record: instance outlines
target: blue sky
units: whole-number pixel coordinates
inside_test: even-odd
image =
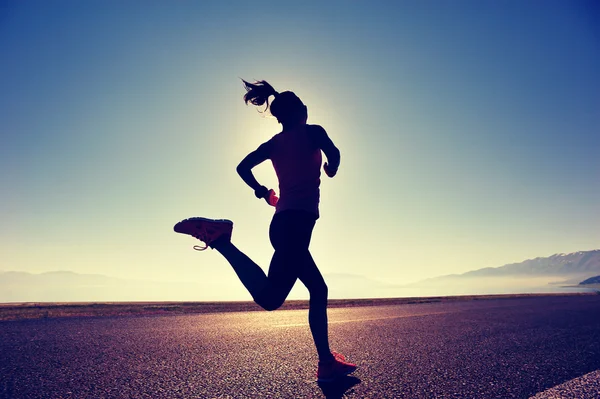
[[[343,153],[339,176],[323,180],[321,213],[311,249],[323,273],[353,273],[381,281],[402,283],[554,254],[600,248],[600,11],[592,1],[455,1],[223,2],[8,1],[0,9],[0,160],[3,222],[0,226],[0,270],[37,272],[63,270],[128,278],[173,281],[215,280],[215,290],[228,280],[223,300],[246,295],[216,251],[192,252],[193,240],[171,232],[174,222],[194,215],[234,220],[234,243],[266,268],[272,252],[266,234],[273,210],[257,200],[235,173],[235,166],[247,154],[280,130],[277,122],[244,105],[239,78],[268,80],[277,90],[294,90],[309,107],[309,122],[322,125]],[[260,181],[276,189],[276,180],[268,162],[255,170]]]

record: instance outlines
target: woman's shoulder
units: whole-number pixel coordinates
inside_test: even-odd
[[[273,142],[278,140],[281,139],[282,135],[283,135],[283,131],[282,131],[273,135],[267,142]]]
[[[320,133],[325,132],[325,130],[321,125],[313,124],[307,124],[307,131],[316,133]]]
[[[319,141],[322,136],[326,136],[326,132],[324,128],[320,125],[312,125],[314,124],[308,125],[307,123],[306,128],[306,134],[313,139]]]
[[[310,138],[314,142],[320,147],[320,146],[327,137],[327,134],[325,130],[322,126],[318,125],[307,125],[307,133]]]

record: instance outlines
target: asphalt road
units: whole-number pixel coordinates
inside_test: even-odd
[[[305,310],[143,317],[79,318],[0,322],[0,398],[48,398],[254,398],[529,398],[570,397],[568,392],[576,392],[577,398],[600,397],[600,295],[564,297],[543,297],[351,308],[329,309],[331,346],[360,365],[355,374],[334,384],[320,385],[315,382],[316,357],[307,323]],[[558,389],[562,396],[551,396],[549,389]]]

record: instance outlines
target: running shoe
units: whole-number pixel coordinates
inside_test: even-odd
[[[178,233],[186,234],[196,238],[204,243],[204,246],[196,245],[193,247],[195,250],[202,251],[206,249],[214,243],[218,239],[224,237],[230,240],[231,238],[233,226],[233,222],[225,219],[211,219],[199,217],[192,217],[179,222],[174,227],[174,231]]]
[[[333,351],[331,351],[331,353],[334,357],[335,358],[342,361],[345,361],[346,359],[344,355],[340,353]]]
[[[322,382],[329,382],[333,381],[338,378],[348,375],[355,371],[357,367],[356,364],[353,364],[346,361],[344,356],[336,352],[332,352],[334,359],[330,361],[326,362],[319,362],[318,366],[317,375],[317,381]]]

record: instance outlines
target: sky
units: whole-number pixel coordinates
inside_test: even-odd
[[[193,238],[173,233],[175,222],[193,216],[234,220],[233,242],[266,270],[272,252],[267,231],[274,210],[256,198],[234,171],[240,159],[281,130],[276,120],[243,103],[241,80],[266,79],[279,91],[293,90],[309,108],[309,123],[322,125],[343,154],[339,173],[333,180],[322,175],[320,216],[310,248],[323,275],[355,275],[376,281],[398,284],[563,253],[600,248],[600,8],[592,1],[280,1],[276,2],[214,1],[4,1],[0,7],[0,270],[36,273],[61,270],[140,280],[205,283],[197,298],[251,299],[218,251],[195,252]],[[260,183],[277,189],[277,181],[269,161],[254,169]]]

